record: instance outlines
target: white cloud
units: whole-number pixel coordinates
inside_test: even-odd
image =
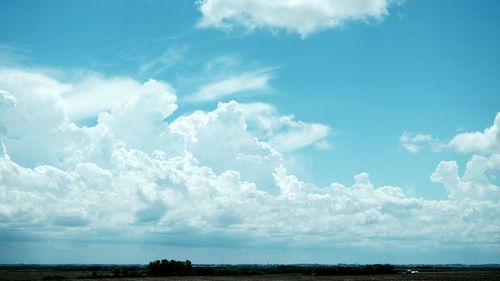
[[[324,124],[316,123],[307,123],[295,120],[294,116],[290,115],[286,115],[282,116],[278,115],[276,110],[272,105],[261,103],[247,103],[245,104],[240,104],[241,110],[249,125],[249,129],[261,140],[265,141],[278,151],[285,152],[296,150],[322,141],[326,142],[325,138],[330,132],[330,128]]]
[[[370,182],[368,173],[356,174],[354,186],[348,187],[337,183],[321,188],[301,181],[282,167],[274,169],[274,178],[281,192],[274,196],[262,190],[253,183],[242,181],[237,171],[226,171],[216,174],[208,166],[200,166],[190,154],[169,158],[159,155],[150,155],[121,147],[113,152],[113,165],[108,170],[94,166],[85,167],[85,174],[79,174],[77,170],[63,171],[53,167],[41,166],[34,169],[25,169],[5,158],[0,160],[0,207],[1,227],[9,227],[21,223],[43,232],[53,227],[61,227],[52,231],[65,233],[66,237],[74,233],[90,235],[96,238],[95,230],[113,229],[119,243],[119,232],[142,236],[148,233],[166,233],[187,228],[209,235],[213,232],[222,231],[230,235],[242,235],[272,238],[277,235],[286,240],[289,235],[299,240],[314,237],[321,241],[354,245],[370,241],[409,246],[417,239],[423,245],[439,245],[442,241],[460,243],[472,243],[476,245],[498,243],[498,237],[490,235],[499,231],[497,214],[500,209],[498,199],[492,198],[466,197],[440,201],[427,200],[406,196],[401,188],[388,186],[376,187]]]
[[[326,136],[329,130],[327,126],[296,121],[290,116],[280,116],[272,106],[267,104],[239,104],[235,102],[220,104],[216,110],[207,113],[199,111],[187,116],[180,117],[169,124],[163,121],[177,109],[176,97],[169,85],[159,81],[151,80],[143,84],[129,78],[92,79],[86,79],[73,85],[63,84],[38,73],[14,70],[5,70],[4,78],[17,73],[24,82],[23,92],[15,92],[20,97],[25,92],[41,98],[44,92],[37,87],[40,77],[50,82],[45,90],[55,92],[50,103],[61,108],[44,107],[49,112],[56,115],[51,123],[45,119],[51,115],[36,109],[38,103],[37,99],[23,100],[23,106],[13,108],[16,96],[6,93],[2,94],[2,107],[6,110],[0,127],[4,128],[5,142],[15,161],[27,167],[47,164],[59,167],[66,165],[75,165],[83,161],[90,161],[102,166],[109,166],[109,158],[115,143],[123,143],[128,147],[147,152],[162,150],[172,155],[178,155],[188,148],[203,165],[208,165],[219,172],[229,169],[238,169],[245,180],[251,180],[265,186],[268,190],[272,190],[272,171],[276,165],[282,161],[280,151],[290,151],[310,145]],[[78,128],[66,114],[68,108],[72,109],[79,104],[89,110],[90,114],[99,116],[95,127],[87,128]],[[103,92],[109,96],[103,107],[95,106]],[[38,112],[46,116],[37,117],[42,123],[28,121],[30,117],[37,116]],[[0,85],[15,90],[6,79]],[[80,98],[68,102],[75,95]],[[268,110],[257,110],[257,107],[264,107]],[[39,141],[33,143],[33,138]]]
[[[281,154],[264,139],[260,139],[252,133],[252,126],[245,117],[239,104],[233,101],[228,103],[219,103],[216,109],[210,112],[197,111],[189,115],[180,117],[169,124],[169,131],[174,141],[176,136],[182,139],[183,148],[192,153],[200,164],[208,166],[218,172],[222,172],[226,170],[238,170],[245,180],[250,180],[265,186],[269,190],[272,185],[272,171],[277,164],[281,162]]]
[[[0,69],[0,89],[3,89],[0,123],[0,132],[7,147],[13,154],[13,159],[27,166],[32,166],[48,162],[53,163],[57,162],[58,151],[63,147],[66,137],[60,132],[72,130],[68,122],[65,108],[60,95],[70,89],[70,85],[60,83],[41,74],[20,70]]]
[[[201,102],[226,99],[229,97],[233,98],[234,95],[241,94],[245,92],[255,91],[266,92],[270,90],[269,82],[272,76],[269,70],[263,70],[261,71],[244,73],[218,81],[209,83],[201,86],[196,92],[186,97],[186,100],[196,102]]]
[[[487,171],[500,171],[500,156],[498,148],[500,147],[500,133],[499,129],[500,119],[500,113],[497,113],[494,123],[491,127],[487,128],[482,132],[467,132],[456,135],[452,140],[447,143],[427,135],[403,132],[400,139],[404,148],[413,153],[417,153],[421,146],[426,145],[433,151],[440,151],[444,149],[453,149],[462,153],[480,153],[473,155],[467,163],[463,176],[459,176],[459,168],[456,161],[441,161],[434,172],[430,177],[431,181],[442,184],[448,192],[450,199],[459,201],[470,200],[499,202],[500,198],[500,188],[490,181],[487,175]]]
[[[489,158],[475,155],[469,160],[463,177],[460,177],[458,173],[458,164],[454,161],[441,161],[435,171],[431,176],[432,181],[443,184],[452,199],[462,200],[466,199],[489,200],[497,202],[500,200],[500,188],[489,181],[485,173],[489,170],[500,170],[500,167],[497,162],[500,155],[498,154],[490,156]]]
[[[189,49],[189,47],[185,45],[173,45],[167,49],[158,56],[149,59],[145,59],[141,64],[139,68],[139,73],[143,75],[147,74],[153,77],[163,73],[168,69],[182,62]]]
[[[144,92],[148,90],[146,86],[130,78],[120,77],[105,78],[97,76],[92,76],[81,82],[76,83],[71,89],[62,94],[66,109],[71,120],[77,121],[89,118],[96,118],[99,113],[109,111],[113,108],[127,102],[134,97],[139,96]],[[164,88],[169,92],[173,92],[172,86],[162,82]]]
[[[17,104],[17,100],[14,96],[10,94],[6,91],[0,90],[0,109],[5,109],[9,107],[13,107]]]
[[[405,131],[401,134],[400,139],[401,143],[404,149],[408,151],[413,154],[418,153],[422,147],[426,146],[432,151],[437,152],[441,151],[446,148],[446,144],[442,142],[438,139],[426,134],[421,134]]]
[[[450,141],[449,145],[454,149],[460,152],[467,153],[484,153],[488,154],[493,153],[500,153],[500,113],[497,113],[493,124],[491,127],[487,128],[482,132],[469,132],[461,133],[457,135]]]
[[[279,121],[282,127],[289,128],[274,135],[270,141],[271,145],[284,152],[296,150],[314,143],[321,140],[329,134],[330,128],[322,124],[316,123],[306,123],[299,121],[295,121],[289,116],[279,118]]]
[[[300,34],[302,38],[319,31],[338,27],[349,22],[367,22],[371,20],[379,21],[389,14],[388,9],[393,4],[398,4],[403,1],[385,0],[304,0],[282,1],[250,0],[202,0],[197,3],[202,16],[198,23],[198,27],[205,28],[211,27],[226,30],[230,30],[237,26],[241,26],[248,30],[260,29],[283,30]]]
[[[98,77],[90,77],[62,95],[66,104],[65,107],[71,120],[77,121],[89,118],[96,118],[99,112],[109,111],[114,104],[126,101],[136,94],[140,88],[142,86],[134,80],[129,78],[113,78],[109,79]]]
[[[161,145],[158,138],[166,128],[163,120],[169,116],[177,109],[176,96],[167,84],[150,79],[138,88],[134,96],[124,102],[114,104],[109,113],[105,112],[100,113],[98,119],[99,126],[106,126],[115,137],[125,142],[127,146],[140,149],[144,151],[151,151],[157,148]]]
[[[482,132],[466,132],[460,133],[453,137],[449,142],[445,142],[426,134],[421,134],[405,131],[400,135],[400,141],[404,149],[414,154],[418,153],[424,146],[435,152],[439,152],[445,149],[452,149],[461,153],[477,153],[485,155],[489,155],[495,153],[500,153],[500,113],[497,113],[494,121],[491,127],[487,128]]]
[[[79,83],[72,85],[62,83],[39,73],[13,69],[0,69],[0,88],[7,90],[8,95],[2,94],[2,114],[0,126],[4,141],[15,161],[27,167],[32,167],[42,164],[47,164],[59,166],[75,157],[60,152],[72,153],[74,147],[90,149],[88,144],[89,138],[102,139],[103,135],[110,135],[131,147],[147,150],[155,149],[159,142],[158,136],[166,126],[162,121],[177,108],[175,95],[168,84],[151,80],[143,84],[129,78],[111,78],[107,80],[86,79],[83,86]],[[81,110],[96,117],[99,113],[98,127],[86,130],[76,126],[68,116],[67,112],[80,107]],[[101,151],[104,147],[93,147],[94,152]],[[108,146],[113,140],[106,140]],[[13,100],[17,103],[8,102]]]
[[[288,151],[321,142],[329,128],[324,125],[297,121],[291,116],[280,116],[274,107],[264,103],[242,104],[235,102],[221,103],[211,112],[198,111],[174,119],[171,114],[177,108],[175,95],[163,82],[151,80],[141,85],[139,93],[111,108],[110,112],[100,114],[97,125],[87,128],[76,126],[66,115],[65,104],[59,93],[75,87],[36,73],[10,70],[0,75],[2,126],[7,129],[0,133],[3,143],[0,161],[0,233],[19,229],[45,239],[68,241],[82,239],[119,242],[150,239],[164,234],[181,241],[187,228],[190,235],[237,237],[254,246],[265,242],[365,245],[375,242],[381,245],[412,245],[440,247],[444,241],[449,245],[472,245],[476,247],[496,247],[500,241],[498,188],[484,175],[489,171],[498,170],[499,154],[471,158],[463,177],[458,176],[456,163],[442,162],[431,177],[449,190],[450,198],[443,200],[428,200],[409,196],[398,186],[375,186],[366,172],[356,175],[352,187],[336,183],[322,188],[306,182],[290,173],[283,155]],[[161,122],[167,116],[171,123]],[[198,243],[213,243],[208,239]]]
[[[6,129],[5,124],[7,120],[5,120],[4,115],[5,117],[4,111],[9,110],[7,109],[16,107],[18,102],[16,98],[12,95],[5,91],[1,90],[0,91],[0,132],[6,133]]]
[[[318,150],[329,150],[333,149],[333,145],[325,139],[322,139],[314,144],[314,147]]]
[[[177,136],[182,138],[184,142],[184,148],[191,152],[202,165],[206,165],[218,172],[235,169],[240,172],[243,179],[255,182],[269,190],[269,186],[273,186],[272,173],[275,167],[282,162],[282,154],[308,146],[324,139],[328,134],[330,129],[327,125],[297,121],[291,116],[286,116],[279,115],[276,109],[271,105],[263,103],[239,103],[232,101],[227,103],[219,103],[216,109],[210,112],[197,111],[189,115],[180,117],[172,122],[169,126],[169,130],[172,136]]]

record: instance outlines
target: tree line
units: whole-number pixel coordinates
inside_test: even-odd
[[[249,275],[280,274],[296,274],[321,276],[330,275],[367,275],[392,274],[397,273],[393,265],[388,264],[379,264],[356,266],[335,266],[313,265],[220,265],[216,266],[206,265],[200,265],[193,267],[190,260],[180,261],[163,259],[150,262],[147,268],[148,274],[152,276],[184,276],[188,275],[207,276]]]

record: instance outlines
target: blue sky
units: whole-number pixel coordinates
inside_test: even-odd
[[[500,119],[498,115],[500,100],[500,38],[496,33],[500,16],[500,4],[496,1],[399,1],[383,0],[345,1],[339,0],[282,2],[209,0],[199,1],[0,1],[0,135],[4,149],[0,173],[0,241],[7,250],[0,254],[0,262],[66,262],[121,262],[143,262],[169,254],[168,258],[189,258],[195,262],[311,262],[476,263],[499,262]],[[420,259],[408,253],[418,251]]]

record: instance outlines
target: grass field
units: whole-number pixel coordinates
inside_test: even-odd
[[[283,281],[287,280],[296,281],[331,280],[350,280],[355,281],[368,280],[372,280],[376,281],[381,280],[402,280],[455,281],[463,281],[482,280],[495,281],[500,280],[500,271],[460,271],[458,272],[427,272],[415,274],[370,275],[352,276],[318,276],[296,275],[265,275],[243,276],[214,276],[206,277],[202,276],[182,277],[147,277],[125,278],[106,278],[103,280],[116,281],[158,281],[162,280],[171,281],[185,281],[189,280],[206,281],[251,281],[264,280]],[[11,281],[32,280],[97,280],[95,279],[82,279],[83,276],[88,276],[88,272],[82,271],[24,270],[0,270],[0,281],[13,280]]]

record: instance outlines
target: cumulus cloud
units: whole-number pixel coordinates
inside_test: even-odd
[[[70,85],[60,83],[41,74],[19,70],[12,70],[0,69],[0,89],[3,89],[0,123],[1,132],[5,144],[12,153],[12,158],[26,166],[34,166],[48,161],[53,164],[58,161],[57,157],[66,137],[62,132],[73,129],[67,121],[67,114],[62,101],[60,95],[70,89]]]
[[[196,111],[191,114],[177,118],[169,124],[169,132],[174,140],[176,136],[182,138],[182,146],[193,154],[200,164],[208,166],[218,172],[222,172],[226,170],[238,170],[243,179],[257,183],[263,188],[269,191],[273,185],[272,170],[283,161],[283,153],[291,152],[322,141],[328,134],[330,130],[328,126],[317,123],[308,123],[294,120],[293,116],[285,115],[280,115],[272,105],[264,103],[240,103],[233,101],[226,103],[219,103],[216,109],[210,112]]]
[[[245,115],[240,104],[234,101],[227,103],[219,103],[216,109],[210,112],[196,111],[191,114],[179,117],[169,124],[169,131],[173,140],[177,137],[181,138],[183,147],[194,155],[199,163],[210,167],[219,173],[227,170],[238,170],[244,178],[268,187],[273,184],[271,172],[276,165],[281,162],[282,155],[271,145],[267,139],[257,137],[253,132],[256,128]]]
[[[162,133],[166,126],[163,121],[177,109],[177,98],[169,86],[170,85],[151,79],[136,89],[133,97],[123,102],[114,104],[110,112],[101,112],[98,116],[98,124],[106,128],[117,138],[124,141],[130,147],[137,148],[146,151],[150,151],[160,146],[158,136]]]
[[[435,201],[409,197],[398,187],[386,186],[376,187],[370,182],[368,174],[364,173],[355,176],[355,183],[350,187],[335,183],[326,187],[318,187],[301,181],[282,167],[277,167],[274,172],[274,178],[281,192],[274,196],[261,190],[253,183],[242,181],[237,171],[214,172],[208,167],[199,165],[190,154],[169,158],[159,154],[147,155],[137,151],[119,148],[113,154],[117,165],[109,170],[112,175],[101,187],[80,182],[81,176],[74,171],[67,171],[46,167],[26,169],[4,158],[0,162],[1,179],[0,193],[4,199],[0,205],[1,227],[11,227],[16,224],[64,227],[58,231],[77,231],[89,234],[96,229],[113,229],[119,233],[125,232],[143,235],[153,232],[170,232],[188,228],[195,232],[207,233],[222,231],[229,233],[262,237],[317,237],[321,240],[350,244],[363,243],[368,240],[383,243],[411,243],[412,238],[423,243],[438,244],[443,240],[461,243],[498,243],[499,237],[491,234],[499,231],[496,215],[500,209],[498,200],[491,198],[467,197],[461,200]],[[107,177],[101,173],[97,177]]]
[[[248,30],[260,29],[264,28],[272,30],[283,30],[300,34],[302,38],[319,31],[338,27],[349,22],[367,22],[371,20],[379,21],[389,14],[388,9],[393,4],[398,4],[403,1],[385,0],[310,0],[288,1],[242,0],[233,1],[229,0],[202,0],[197,3],[202,16],[198,23],[198,27],[205,28],[211,27],[226,30],[232,30],[236,25]]]
[[[296,121],[293,115],[287,115],[281,116],[277,114],[277,110],[271,105],[263,103],[248,103],[240,105],[242,112],[247,120],[253,133],[260,139],[264,140],[277,150],[283,152],[293,151],[313,144],[320,149],[325,148],[327,141],[325,138],[330,132],[330,128],[324,124],[316,123],[308,123],[300,121]]]
[[[497,113],[493,124],[491,127],[487,128],[482,132],[467,132],[461,133],[457,135],[450,141],[449,145],[454,149],[460,152],[469,153],[484,153],[488,154],[493,153],[500,153],[500,113]]]
[[[455,136],[448,142],[444,142],[427,134],[422,134],[405,131],[400,135],[400,141],[404,149],[414,154],[418,153],[423,147],[426,147],[432,151],[439,152],[445,149],[450,149],[462,153],[478,153],[484,155],[488,155],[500,152],[500,113],[497,113],[495,118],[491,127],[486,128],[483,132],[466,132],[460,133]]]
[[[271,73],[267,69],[262,71],[252,72],[245,73],[214,82],[203,85],[194,93],[186,97],[186,100],[194,102],[202,102],[225,99],[244,92],[257,91],[265,92],[270,89],[269,82],[272,77]]]
[[[489,181],[486,175],[486,171],[500,171],[500,167],[498,161],[500,155],[496,154],[489,157],[485,157],[474,155],[468,162],[463,177],[459,177],[458,164],[454,161],[441,161],[435,171],[431,176],[432,181],[443,184],[452,199],[463,200],[467,198],[471,199],[499,201],[500,199],[500,188]]]
[[[76,85],[70,90],[62,94],[66,110],[70,119],[76,121],[91,118],[96,118],[98,113],[108,111],[116,104],[126,101],[136,94],[140,90],[141,86],[137,81],[129,78],[119,78],[117,77],[109,79],[95,76],[97,77],[90,77]]]
[[[474,153],[467,164],[463,177],[458,176],[458,164],[454,161],[444,161],[440,162],[436,170],[431,177],[432,181],[443,184],[452,198],[467,198],[465,197],[488,199],[498,200],[500,198],[498,186],[491,183],[487,175],[487,171],[500,171],[500,113],[497,113],[492,126],[485,129],[481,132],[466,132],[460,133],[455,136],[447,143],[447,147],[461,153]]]
[[[457,163],[441,162],[431,179],[442,184],[450,194],[447,200],[429,200],[409,196],[398,186],[375,186],[367,173],[356,174],[352,186],[335,183],[321,187],[303,181],[289,171],[283,156],[293,150],[322,141],[329,131],[328,126],[295,120],[292,116],[282,115],[271,105],[263,103],[242,104],[235,102],[221,103],[211,112],[198,111],[174,119],[171,114],[177,109],[176,96],[164,82],[152,80],[139,84],[137,93],[100,115],[94,127],[80,127],[68,118],[63,92],[75,88],[39,73],[4,69],[0,79],[1,97],[2,146],[0,161],[0,234],[19,229],[38,237],[55,240],[64,237],[65,241],[85,238],[113,242],[150,239],[156,243],[183,240],[178,236],[188,232],[193,237],[240,237],[235,243],[258,245],[259,241],[306,243],[312,237],[320,244],[364,245],[374,241],[381,244],[406,245],[418,240],[420,244],[439,246],[444,240],[449,244],[492,247],[500,242],[498,187],[485,175],[489,171],[498,171],[499,158],[497,154],[475,157],[469,161],[465,174],[459,177]],[[170,237],[167,241],[156,237]]]

